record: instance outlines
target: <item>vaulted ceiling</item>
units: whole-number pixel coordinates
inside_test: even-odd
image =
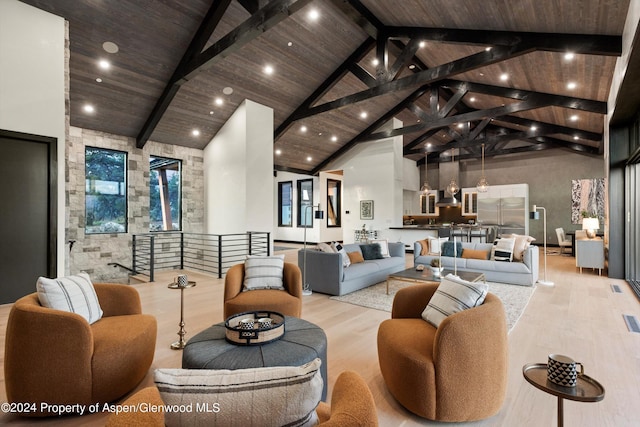
[[[604,115],[616,59],[621,53],[621,37],[630,1],[497,0],[493,1],[459,0],[179,0],[22,0],[70,21],[70,125],[137,138],[138,148],[150,140],[203,149],[245,98],[274,108],[274,162],[277,169],[315,174],[354,145],[393,135],[403,135],[405,156],[423,163],[426,152],[429,163],[448,160],[453,147],[457,158],[479,158],[484,143],[487,157],[557,148],[592,156],[602,154]],[[380,131],[380,127],[394,117],[403,122],[403,128]],[[109,69],[99,67],[99,60],[109,61]],[[94,106],[94,112],[84,111],[87,104]]]

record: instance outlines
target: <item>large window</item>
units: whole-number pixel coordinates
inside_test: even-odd
[[[297,223],[298,227],[312,227],[313,205],[313,182],[312,178],[307,180],[301,180],[297,181]]]
[[[281,227],[292,227],[292,184],[291,180],[286,182],[278,182],[278,225]]]
[[[341,227],[341,181],[331,179],[327,179],[327,227]]]
[[[181,160],[160,157],[150,156],[150,207],[149,212],[150,216],[149,231],[164,231],[181,230]]]
[[[85,230],[86,234],[109,233],[125,233],[127,229],[127,188],[126,175],[127,153],[118,151],[91,147],[85,147]]]

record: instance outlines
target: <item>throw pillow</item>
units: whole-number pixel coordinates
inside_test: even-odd
[[[351,262],[343,246],[343,245],[338,242],[332,242],[332,245],[331,245],[335,252],[340,254],[343,266],[344,267],[348,267],[351,263]]]
[[[256,256],[248,255],[244,267],[245,275],[243,285],[243,291],[248,291],[262,289],[273,289],[284,290],[283,281],[284,255],[266,256]]]
[[[515,240],[513,252],[513,260],[522,261],[524,253],[530,246],[532,242],[536,240],[536,239],[530,236],[524,235],[512,234],[506,237],[514,238]]]
[[[461,257],[463,252],[462,243],[460,242],[455,242],[455,246],[453,241],[446,241],[442,243],[442,256],[451,257]]]
[[[368,260],[381,259],[383,258],[380,245],[376,244],[362,244],[360,246],[363,256],[364,260]]]
[[[417,242],[421,245],[421,247],[420,256],[424,256],[428,254],[429,250],[429,244],[428,240],[421,240]]]
[[[511,262],[513,258],[513,251],[515,242],[514,238],[501,237],[495,240],[493,246],[491,256],[491,260],[498,261]]]
[[[326,243],[322,242],[321,242],[317,244],[318,251],[319,250],[326,253],[335,253],[335,251],[332,246]]]
[[[382,240],[371,240],[371,243],[380,245],[381,251],[382,256],[385,258],[389,258],[390,256],[389,248],[388,244],[388,240],[384,239],[380,239]]]
[[[488,284],[479,282],[470,282],[463,280],[456,276],[449,274],[443,278],[443,279],[422,314],[422,318],[437,328],[444,319],[448,316],[470,308],[479,306],[484,302],[488,289]]]
[[[320,371],[321,359],[316,359],[310,363],[297,367],[271,367],[229,370],[187,369],[156,369],[155,374],[155,382],[165,405],[177,408],[185,406],[185,410],[165,411],[165,422],[167,426],[192,426],[199,425],[222,426],[309,426],[317,424],[316,408],[322,396],[323,382]]]
[[[347,254],[350,260],[351,264],[362,263],[364,262],[363,254],[357,251],[353,251],[355,252],[348,252]]]
[[[468,249],[464,248],[462,254],[462,258],[470,259],[474,259],[487,260],[488,258],[489,253],[487,251],[472,249]]]
[[[76,275],[61,278],[51,279],[43,277],[39,277],[37,281],[36,286],[39,301],[42,306],[53,309],[76,313],[85,318],[90,324],[94,323],[102,317],[103,312],[100,306],[96,292],[88,274],[84,273],[80,273]]]
[[[441,248],[443,243],[449,240],[447,237],[439,238],[433,238],[429,237],[428,239],[429,243],[429,255],[437,255],[441,253]]]

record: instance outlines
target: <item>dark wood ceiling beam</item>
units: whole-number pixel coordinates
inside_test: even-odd
[[[413,149],[433,136],[440,130],[438,129],[431,129],[409,143],[403,147],[403,155],[406,155],[414,153]],[[423,152],[426,150],[424,149],[420,150],[415,151]]]
[[[392,66],[388,70],[387,77],[389,81],[395,80],[399,73],[402,68],[412,61],[416,53],[419,48],[420,41],[416,39],[412,39],[404,48]]]
[[[277,171],[282,172],[286,172],[303,175],[313,175],[313,173],[309,171],[301,169],[280,165],[274,165],[274,170]]]
[[[553,94],[523,90],[463,81],[450,80],[440,82],[442,87],[457,88],[464,88],[471,92],[485,94],[494,96],[521,100],[525,100],[533,94],[545,97],[549,105],[603,114],[607,114],[607,103],[605,102]]]
[[[480,133],[484,130],[491,121],[491,118],[485,118],[474,128],[469,137],[470,139],[474,139],[478,137]]]
[[[296,115],[292,118],[298,120],[325,112],[346,107],[359,102],[390,93],[407,89],[420,84],[427,84],[446,79],[452,76],[519,56],[531,51],[531,47],[519,46],[513,47],[500,47],[485,51],[445,64],[393,81],[381,84],[375,87],[346,96],[333,101],[318,105]]]
[[[389,54],[387,41],[389,40],[384,36],[384,32],[379,31],[376,40],[376,58],[378,62],[376,66],[376,78],[378,82],[385,82],[390,80],[388,77],[388,68]]]
[[[142,149],[151,136],[157,125],[184,82],[181,77],[189,62],[201,52],[225,13],[232,0],[222,0],[220,1],[214,1],[203,19],[190,44],[181,59],[143,126],[136,139],[136,147]]]
[[[376,42],[373,38],[369,37],[337,68],[331,74],[324,82],[317,87],[312,94],[308,97],[279,125],[275,131],[274,142],[276,142],[292,124],[296,121],[295,117],[308,109],[338,83],[341,78],[345,75],[372,50]],[[362,81],[366,84],[369,82],[365,80]],[[358,74],[353,73],[358,77]]]
[[[461,85],[456,89],[458,89],[456,93],[449,99],[447,103],[438,113],[438,117],[442,118],[447,116],[467,93],[469,91],[465,85]]]
[[[582,54],[612,56],[620,56],[622,52],[622,37],[609,35],[577,34],[553,33],[496,31],[435,28],[407,27],[386,27],[385,30],[389,37],[400,37],[470,45],[495,46],[512,46],[524,43],[533,46],[538,50],[562,52],[572,52]]]
[[[548,129],[548,133],[559,134],[564,134],[572,136],[577,136],[583,139],[600,142],[602,141],[603,135],[599,133],[590,132],[579,129],[553,124],[525,119],[520,117],[507,115],[507,116],[498,117],[496,120],[522,126],[529,127],[536,126],[536,127]]]
[[[376,78],[372,75],[365,69],[358,64],[354,63],[349,66],[348,70],[369,87],[373,87],[378,84]]]

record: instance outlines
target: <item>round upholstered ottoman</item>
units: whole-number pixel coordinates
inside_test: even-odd
[[[226,330],[224,322],[211,326],[189,339],[183,351],[182,368],[187,369],[237,369],[279,366],[299,366],[318,358],[322,360],[321,372],[324,384],[322,400],[326,400],[327,386],[327,342],[325,333],[321,328],[307,321],[295,317],[285,316],[285,333],[280,339],[266,344],[249,346],[232,344],[226,340]]]

